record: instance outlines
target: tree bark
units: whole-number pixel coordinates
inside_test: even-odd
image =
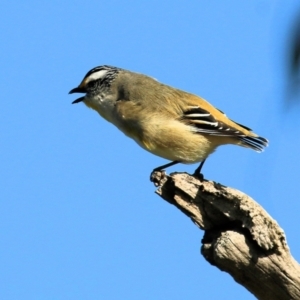
[[[204,236],[202,240],[201,253],[209,263],[230,274],[236,282],[242,285],[259,299],[285,300],[300,299],[300,266],[291,255],[286,240],[284,232],[277,223],[263,208],[247,195],[237,190],[227,187],[215,182],[196,178],[185,173],[173,173],[169,176],[162,172],[158,171],[151,174],[151,179],[158,188],[156,193],[171,204],[175,205],[179,209],[204,231]]]

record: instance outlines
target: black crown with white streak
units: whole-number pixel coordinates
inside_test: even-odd
[[[101,86],[111,87],[110,86],[110,85],[115,78],[122,69],[116,67],[105,65],[101,66],[99,66],[92,69],[86,74],[83,80],[83,81],[87,79],[88,83],[96,81],[98,81]]]

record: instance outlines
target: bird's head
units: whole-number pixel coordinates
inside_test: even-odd
[[[86,74],[81,82],[78,87],[72,89],[68,94],[79,93],[83,93],[86,95],[73,101],[72,104],[78,103],[84,101],[88,106],[88,102],[92,102],[97,99],[105,97],[109,91],[111,84],[117,76],[121,69],[120,68],[104,65],[103,66],[99,66],[92,69]]]

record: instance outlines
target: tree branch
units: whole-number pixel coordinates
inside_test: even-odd
[[[201,253],[208,262],[229,274],[239,283],[260,299],[282,300],[287,299],[300,299],[300,266],[291,255],[286,240],[284,232],[263,208],[248,196],[241,192],[212,181],[200,180],[185,173],[173,173],[169,176],[159,171],[152,174],[151,179],[159,187],[156,192],[165,200],[174,205],[190,218],[200,228],[205,231],[202,241]]]

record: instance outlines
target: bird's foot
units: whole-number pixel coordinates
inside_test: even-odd
[[[195,171],[193,174],[193,176],[200,180],[201,182],[204,181],[204,175],[201,173]]]
[[[166,174],[165,170],[157,170],[155,169],[151,172],[150,177],[150,181],[154,183],[155,186],[159,186],[162,185],[162,181],[166,178]]]

